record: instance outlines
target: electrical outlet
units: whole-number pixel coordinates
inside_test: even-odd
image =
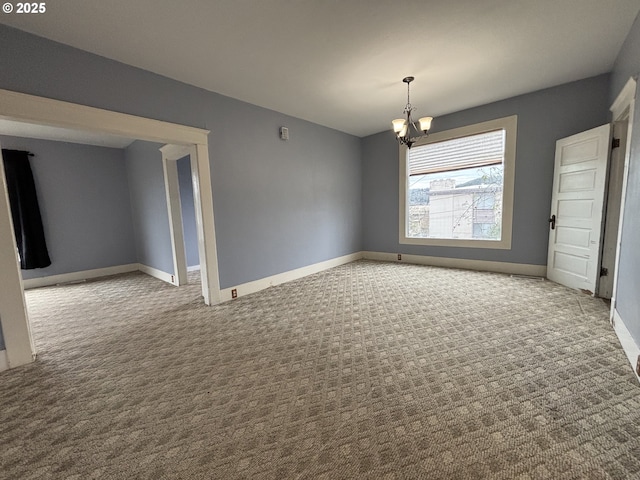
[[[397,258],[399,261],[402,260],[402,256],[403,255],[399,254],[398,253]]]
[[[237,297],[237,289],[232,289],[231,293],[232,299],[238,298]]]

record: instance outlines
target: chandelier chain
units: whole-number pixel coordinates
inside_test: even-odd
[[[409,116],[414,109],[411,103],[410,102],[410,81],[407,81],[407,102],[403,113],[409,114]]]

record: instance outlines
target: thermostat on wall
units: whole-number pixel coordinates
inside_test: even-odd
[[[282,126],[279,131],[281,140],[287,141],[288,139],[289,141],[289,131],[287,127]]]

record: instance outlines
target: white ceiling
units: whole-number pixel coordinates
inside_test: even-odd
[[[46,2],[46,14],[1,14],[0,22],[116,60],[219,93],[360,136],[371,134],[390,128],[390,119],[400,116],[406,100],[406,87],[400,80],[407,75],[415,76],[411,99],[421,116],[444,114],[610,71],[616,56],[640,8],[640,0],[222,0],[111,0],[107,1],[61,0]]]

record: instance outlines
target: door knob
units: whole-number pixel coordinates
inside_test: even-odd
[[[550,226],[551,224],[551,229],[554,230],[555,228],[556,220],[556,216],[554,213],[549,220]]]

